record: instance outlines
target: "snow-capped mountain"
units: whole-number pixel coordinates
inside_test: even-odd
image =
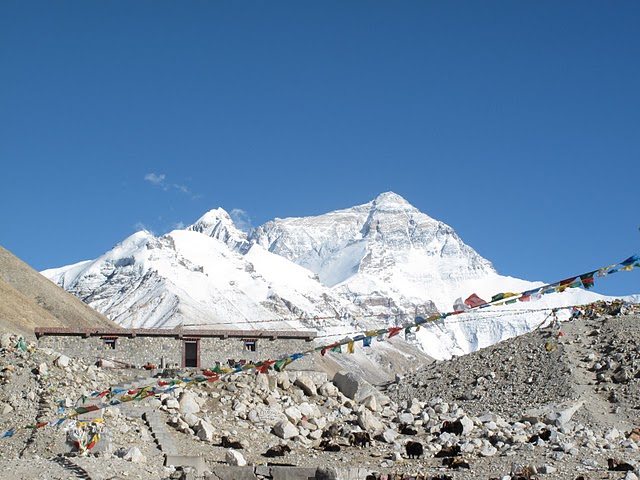
[[[422,213],[397,194],[389,192],[382,194],[367,204],[314,217],[279,219],[267,223],[253,231],[250,237],[251,241],[318,274],[319,280],[355,304],[384,305],[407,310],[434,302],[441,312],[451,308],[453,300],[451,296],[470,281],[484,278],[496,273],[491,264],[463,242],[451,227]]]
[[[221,209],[211,210],[185,230],[176,230],[158,238],[145,231],[136,233],[97,259],[42,272],[46,276],[119,324],[126,327],[221,326],[246,329],[318,328],[320,335],[346,336],[368,329],[413,323],[415,316],[451,311],[455,300],[476,293],[484,298],[501,291],[524,291],[543,284],[498,275],[490,263],[462,241],[451,227],[422,213],[397,194],[387,192],[366,204],[313,217],[277,219],[258,227],[247,235],[236,227],[227,212]],[[544,318],[545,313],[504,315],[504,311],[493,309],[457,317],[455,321],[439,321],[420,330],[417,340],[428,354],[438,359],[469,352],[530,330]],[[536,302],[537,308],[590,302],[599,297],[591,292],[574,289]]]

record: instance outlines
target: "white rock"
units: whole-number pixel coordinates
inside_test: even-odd
[[[486,445],[479,452],[481,456],[486,457],[495,456],[498,451],[496,448],[490,445]]]
[[[132,447],[126,451],[122,458],[133,463],[146,463],[146,458],[137,447]]]
[[[386,429],[382,434],[382,438],[383,438],[385,442],[390,444],[394,442],[394,440],[398,437],[399,433],[397,431],[390,429]]]
[[[375,396],[371,395],[362,400],[361,404],[373,412],[379,411],[379,407]]]
[[[246,466],[247,462],[241,453],[232,449],[228,449],[225,454],[225,460],[228,465],[237,466]]]
[[[313,396],[317,395],[317,388],[315,384],[312,379],[305,375],[301,375],[294,381],[294,385],[302,389],[306,396]]]
[[[472,420],[467,416],[466,415],[462,417],[461,417],[459,421],[460,421],[463,427],[463,435],[466,435],[470,433],[474,428],[474,424]]]
[[[328,397],[336,397],[339,392],[338,388],[332,383],[330,382],[326,382],[322,385],[321,385],[318,391],[321,395]]]
[[[194,431],[196,431],[197,438],[211,442],[214,436],[215,432],[213,425],[206,421],[201,419],[194,427]]]
[[[321,413],[317,405],[306,402],[303,402],[298,405],[298,409],[299,409],[303,417],[310,419],[321,416]]]
[[[256,389],[258,390],[262,390],[267,391],[271,390],[270,386],[269,375],[263,374],[259,374],[255,377]]]
[[[61,368],[65,368],[69,366],[70,362],[70,358],[65,355],[60,355],[55,361],[56,365]]]
[[[293,424],[296,425],[299,423],[302,418],[302,414],[300,410],[297,406],[292,406],[285,409],[284,413],[289,421]]]
[[[357,423],[362,429],[375,435],[382,433],[385,429],[385,425],[375,416],[368,410],[365,409],[357,413]]]
[[[620,438],[620,432],[615,427],[610,430],[604,433],[604,439],[610,442]]]
[[[277,383],[279,387],[285,390],[289,388],[291,386],[291,382],[287,371],[282,371],[277,374],[276,379],[277,377]]]
[[[193,428],[200,420],[197,416],[192,413],[188,413],[184,415],[183,414],[183,419],[189,426]]]
[[[449,409],[449,404],[447,403],[440,403],[434,407],[435,412],[440,414],[444,414],[448,413]]]
[[[414,415],[419,415],[422,411],[423,409],[420,401],[415,398],[413,398],[410,405],[408,409],[408,411]]]
[[[409,424],[409,425],[413,424],[413,423],[415,419],[413,414],[408,412],[404,412],[399,414],[397,419],[398,423],[403,424]]]
[[[179,406],[181,413],[186,414],[190,413],[194,414],[200,412],[200,407],[198,403],[194,394],[188,391],[184,391],[179,398]]]
[[[310,419],[310,422],[317,426],[317,428],[322,430],[326,427],[327,423],[327,422],[326,418],[322,417],[318,417]]]
[[[298,429],[292,423],[287,420],[283,420],[274,425],[273,429],[273,433],[279,437],[285,439],[293,438],[299,434]]]

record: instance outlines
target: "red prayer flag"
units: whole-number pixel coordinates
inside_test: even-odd
[[[486,301],[482,299],[474,293],[465,300],[464,303],[465,304],[472,308],[475,308],[479,306],[487,303]]]
[[[401,330],[403,330],[403,327],[391,327],[393,328],[389,328],[389,337],[387,338],[391,338],[394,336],[398,335]]]

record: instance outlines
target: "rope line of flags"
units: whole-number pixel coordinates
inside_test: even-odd
[[[206,369],[200,374],[194,376],[174,379],[170,381],[160,380],[155,384],[132,389],[110,387],[101,391],[96,391],[78,401],[70,414],[62,416],[55,421],[34,423],[11,429],[3,433],[0,438],[11,437],[21,430],[37,430],[44,427],[60,427],[66,420],[77,420],[79,415],[100,410],[127,402],[138,401],[151,397],[163,395],[179,388],[187,388],[194,385],[218,381],[239,373],[266,373],[270,370],[282,371],[291,363],[305,356],[318,352],[323,356],[328,352],[342,352],[342,347],[346,347],[347,353],[354,353],[356,342],[362,342],[363,347],[370,347],[374,338],[380,341],[392,338],[403,332],[407,335],[415,329],[416,333],[424,325],[453,316],[488,307],[513,304],[518,301],[525,302],[535,300],[546,294],[563,292],[569,288],[591,288],[594,283],[594,277],[603,277],[622,271],[628,271],[640,266],[640,255],[633,255],[624,261],[523,292],[503,292],[492,296],[491,300],[485,301],[474,293],[464,300],[462,308],[450,312],[432,315],[426,318],[416,315],[413,325],[373,329],[329,344],[318,346],[303,352],[286,355],[277,360],[268,360],[236,366],[232,368],[217,366],[211,369]],[[88,444],[80,447],[85,450],[93,448],[100,436],[95,432]],[[88,398],[101,401],[91,404],[85,404]],[[66,411],[61,401],[59,413]],[[559,309],[555,307],[553,314]],[[394,315],[382,315],[388,317]]]

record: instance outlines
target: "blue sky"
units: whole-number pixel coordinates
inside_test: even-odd
[[[213,207],[238,212],[244,223],[256,226],[276,217],[315,215],[368,202],[386,190],[398,193],[423,212],[446,223],[503,274],[550,282],[625,259],[640,250],[639,191],[640,145],[640,2],[383,1],[270,2],[194,1],[4,2],[0,6],[0,156],[3,166],[0,193],[0,244],[40,271],[97,257],[141,227],[160,234],[191,223]],[[632,271],[600,280],[597,290],[609,294],[640,293],[640,272]]]

